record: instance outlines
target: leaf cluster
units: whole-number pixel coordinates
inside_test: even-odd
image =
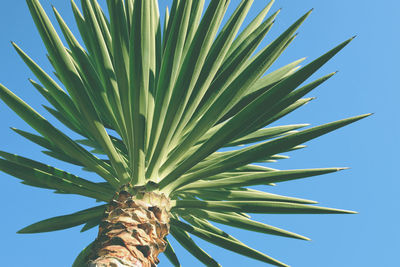
[[[18,134],[43,148],[46,155],[78,166],[103,178],[105,182],[97,183],[29,158],[0,151],[0,170],[22,180],[25,185],[53,190],[57,193],[80,195],[107,203],[121,187],[127,184],[138,186],[151,185],[151,189],[167,195],[172,199],[171,220],[171,234],[190,253],[207,266],[219,266],[218,262],[196,244],[190,235],[194,235],[214,244],[260,261],[278,266],[288,266],[250,247],[210,223],[214,222],[266,234],[308,240],[306,237],[250,219],[249,213],[280,214],[353,213],[349,211],[315,206],[315,201],[277,195],[248,188],[257,185],[268,185],[335,172],[344,168],[331,168],[279,170],[259,165],[287,158],[283,153],[304,147],[304,143],[366,117],[370,114],[353,117],[309,128],[307,124],[271,126],[274,122],[314,99],[304,96],[336,74],[331,73],[309,82],[309,78],[354,38],[345,41],[303,67],[298,66],[304,59],[297,60],[274,71],[270,71],[272,65],[292,42],[298,29],[312,11],[307,12],[264,48],[257,48],[271,29],[280,10],[267,16],[274,1],[269,2],[247,26],[242,25],[252,4],[253,0],[242,0],[223,26],[222,22],[229,4],[229,0],[213,0],[205,7],[205,0],[176,1],[161,19],[157,0],[107,0],[108,14],[104,11],[96,0],[81,0],[81,9],[71,0],[73,12],[83,43],[79,42],[57,10],[53,8],[64,43],[38,0],[27,0],[28,7],[46,48],[49,59],[54,69],[54,75],[48,74],[16,44],[11,44],[39,81],[30,80],[35,89],[47,100],[46,110],[68,128],[81,137],[77,139],[71,138],[4,86],[0,84],[0,98],[37,132],[34,133],[13,129]],[[19,233],[35,233],[59,230],[83,224],[82,232],[92,228],[100,222],[105,204],[78,212],[45,220],[22,229]],[[165,253],[174,266],[181,266],[170,242]],[[90,246],[79,255],[74,266],[81,266]]]

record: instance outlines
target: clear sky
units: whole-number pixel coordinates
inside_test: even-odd
[[[308,179],[280,184],[273,188],[262,187],[273,193],[295,196],[319,201],[321,205],[358,211],[358,215],[265,215],[253,217],[270,224],[308,236],[312,241],[300,241],[265,235],[223,227],[227,231],[247,244],[295,267],[374,267],[399,266],[400,234],[399,228],[400,180],[398,175],[400,142],[399,112],[400,34],[400,2],[395,0],[374,1],[370,0],[336,1],[306,0],[301,1],[277,0],[272,11],[283,8],[273,29],[263,44],[265,45],[309,9],[316,8],[301,29],[295,41],[273,68],[279,67],[305,56],[308,62],[339,43],[356,34],[357,38],[313,77],[319,77],[338,69],[339,73],[312,93],[317,99],[278,123],[309,123],[316,125],[359,114],[374,112],[374,116],[308,143],[306,149],[289,153],[292,158],[268,166],[280,168],[352,167],[346,171]],[[32,235],[17,235],[16,231],[34,222],[44,219],[77,211],[95,205],[93,201],[82,197],[57,195],[48,191],[25,186],[16,179],[1,173],[0,180],[2,210],[0,220],[1,233],[0,252],[3,266],[17,267],[24,266],[61,267],[70,266],[80,250],[95,238],[97,229],[81,234],[78,227],[58,232]],[[24,0],[2,1],[0,13],[0,81],[47,117],[51,116],[40,106],[45,102],[27,81],[33,76],[14,51],[9,42],[14,41],[19,45],[46,70],[50,70],[42,43],[30,17]],[[2,103],[0,103],[0,149],[36,159],[88,177],[88,174],[43,155],[39,148],[13,133],[8,127],[14,127],[30,131],[29,127]],[[200,245],[224,266],[265,266],[264,264],[199,241]],[[50,3],[56,7],[77,34],[68,0],[41,0],[44,6],[51,15]],[[176,249],[183,266],[202,266],[195,259],[176,245]],[[267,1],[255,0],[249,15],[250,19],[264,6]],[[161,256],[161,266],[171,266],[166,258]],[[232,0],[228,14],[240,1]],[[162,11],[169,1],[160,1]]]

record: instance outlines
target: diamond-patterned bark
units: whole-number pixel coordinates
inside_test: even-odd
[[[103,219],[99,227],[99,233],[97,237],[89,266],[94,267],[116,267],[120,266],[139,267],[151,267],[156,266],[159,262],[158,255],[165,250],[167,243],[164,238],[169,232],[169,200],[164,196],[153,192],[149,192],[133,195],[126,191],[121,191],[111,202],[106,211]]]

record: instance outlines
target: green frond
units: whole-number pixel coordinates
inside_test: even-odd
[[[203,210],[195,210],[194,215],[198,218],[200,218],[213,221],[219,223],[252,231],[268,234],[281,236],[295,238],[305,240],[310,240],[303,236],[284,230],[262,223],[243,217],[227,213],[222,213]],[[183,214],[188,213],[188,210],[183,210]]]
[[[177,256],[169,240],[167,240],[168,243],[166,248],[165,252],[164,252],[169,261],[173,264],[174,267],[181,267],[181,265]]]
[[[77,226],[82,224],[97,217],[101,217],[104,212],[106,205],[102,205],[100,206],[84,210],[68,215],[60,216],[41,221],[26,227],[17,232],[23,234],[34,233],[39,233],[60,230],[69,228]]]
[[[283,266],[287,267],[288,265],[282,263],[270,257],[247,246],[240,242],[240,241],[214,233],[198,227],[184,223],[178,220],[172,219],[171,224],[182,229],[207,241],[216,245],[251,258],[259,260],[263,262],[271,264],[277,266]]]
[[[213,189],[224,188],[222,189],[241,187],[251,186],[258,185],[262,185],[298,179],[320,175],[338,171],[343,168],[326,168],[324,169],[316,169],[294,170],[281,170],[271,171],[264,173],[261,172],[257,173],[240,173],[233,177],[223,178],[204,181],[196,181],[177,189],[179,190],[208,189],[208,188]]]
[[[75,260],[72,266],[73,267],[82,267],[86,265],[87,258],[90,254],[92,250],[93,244],[92,242],[91,244],[90,244],[82,250]]]
[[[278,201],[298,203],[305,204],[317,204],[316,201],[309,200],[290,197],[274,194],[269,193],[252,189],[245,188],[235,189],[219,189],[215,190],[206,188],[208,189],[188,190],[183,191],[186,194],[191,194],[205,200],[213,200],[217,199],[222,200],[237,200],[260,201]]]
[[[171,228],[171,235],[191,254],[195,257],[201,262],[207,266],[213,266],[217,267],[222,266],[217,262],[209,255],[203,250],[199,247],[197,245],[189,235],[189,234],[180,227],[175,227],[172,223]]]

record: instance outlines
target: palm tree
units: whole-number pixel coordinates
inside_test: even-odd
[[[274,122],[310,101],[305,95],[335,74],[331,73],[302,86],[306,80],[353,39],[347,40],[300,69],[298,60],[265,75],[271,66],[295,38],[297,30],[311,12],[306,13],[266,47],[254,52],[272,26],[279,10],[266,18],[273,0],[239,33],[253,0],[242,0],[224,26],[220,25],[230,0],[211,0],[203,14],[204,0],[173,1],[171,13],[167,9],[162,23],[157,0],[107,0],[109,19],[96,0],[81,0],[82,12],[72,0],[72,8],[84,45],[79,43],[54,7],[54,13],[69,47],[65,47],[38,0],[27,0],[28,7],[48,52],[48,56],[60,84],[35,63],[20,47],[13,43],[15,49],[40,82],[30,81],[53,107],[46,106],[47,111],[67,127],[81,136],[80,140],[74,140],[55,127],[26,103],[1,84],[0,98],[38,133],[32,133],[16,129],[16,133],[46,149],[46,154],[59,160],[76,165],[103,178],[104,182],[93,182],[62,170],[31,159],[1,151],[0,170],[22,180],[25,185],[53,190],[58,193],[82,195],[106,203],[82,211],[41,221],[22,229],[18,233],[36,233],[52,231],[83,225],[83,231],[99,226],[98,238],[80,253],[73,266],[157,266],[159,253],[164,253],[175,267],[181,265],[167,237],[169,233],[186,249],[207,267],[220,265],[191,239],[193,235],[236,253],[277,266],[287,265],[247,246],[210,223],[214,222],[262,233],[307,240],[306,237],[250,219],[247,213],[277,214],[321,214],[354,213],[350,211],[315,206],[313,201],[278,195],[247,188],[256,185],[266,185],[335,172],[344,168],[280,170],[258,165],[286,158],[282,153],[303,148],[303,143],[366,117],[370,114],[345,119],[306,129],[307,124],[269,126]]]

